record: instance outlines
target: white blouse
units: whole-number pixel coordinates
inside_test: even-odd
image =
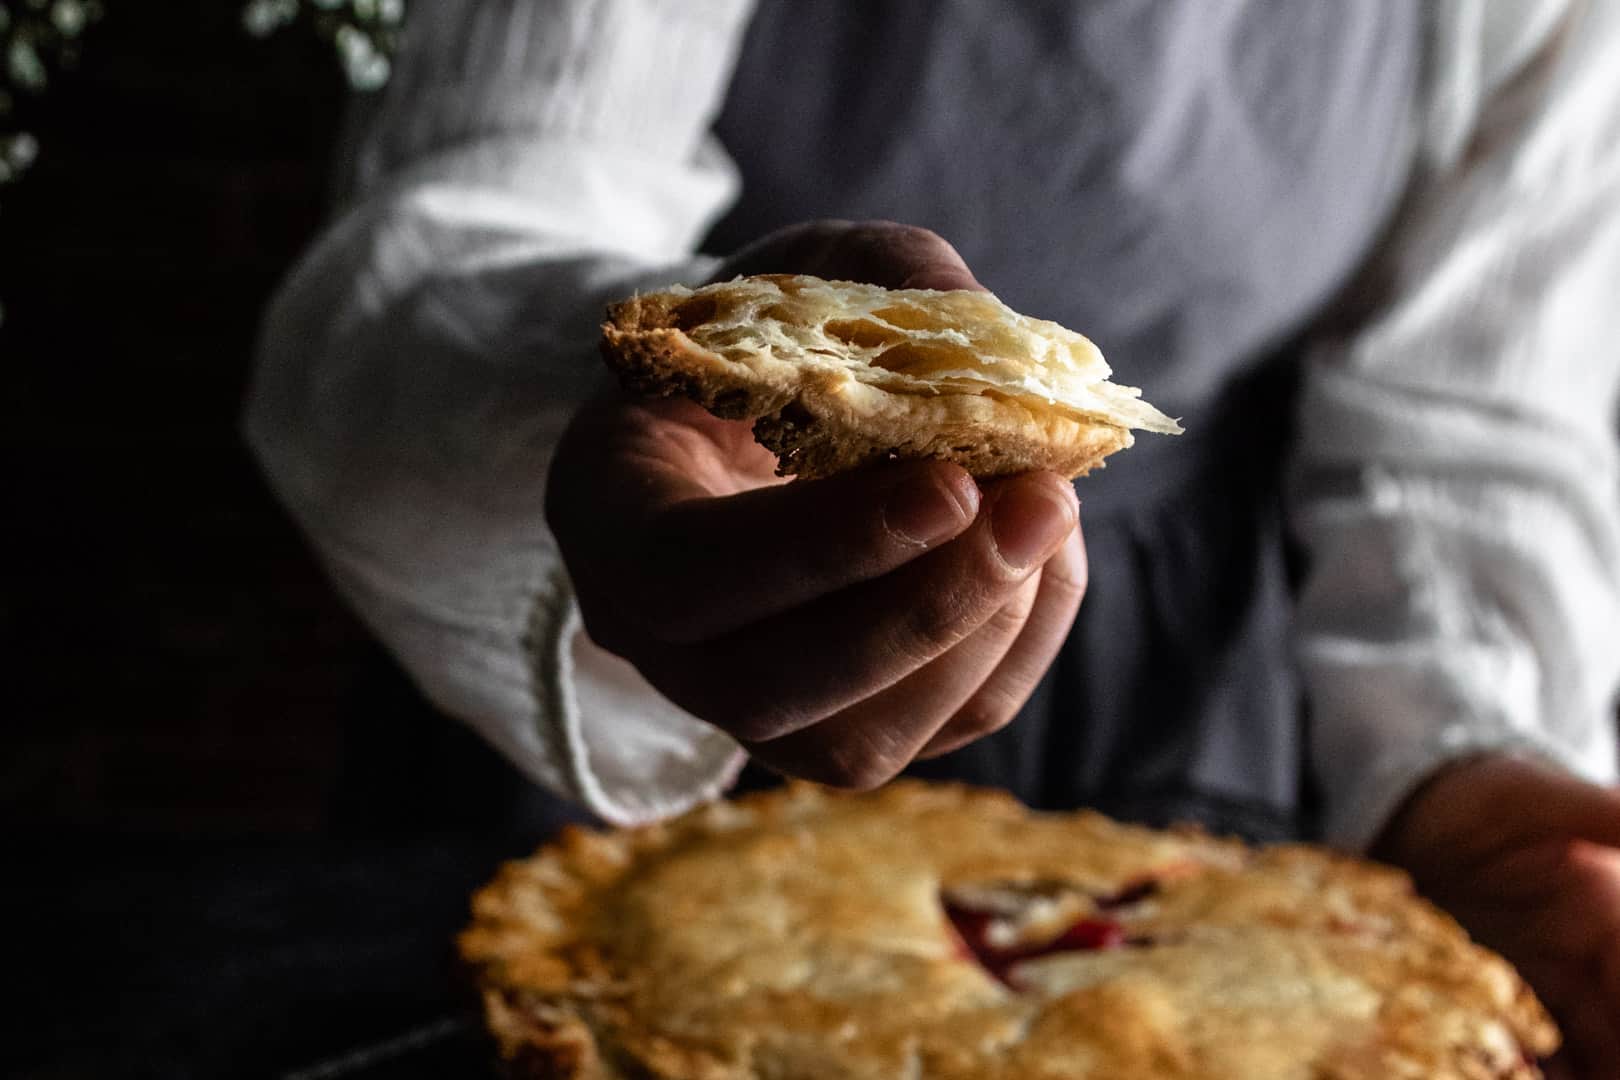
[[[662,699],[631,666],[588,640],[541,507],[550,453],[575,407],[605,379],[593,345],[603,303],[635,289],[705,279],[717,263],[692,252],[737,191],[737,174],[711,132],[751,8],[749,0],[433,0],[413,7],[395,77],[356,141],[347,202],[281,289],[267,316],[245,430],[276,491],[300,522],[344,595],[436,704],[471,724],[532,778],[617,823],[654,820],[724,791],[743,760],[733,740]],[[1367,288],[1310,350],[1290,497],[1297,530],[1311,560],[1297,616],[1297,650],[1312,708],[1312,762],[1327,804],[1327,838],[1352,847],[1369,841],[1403,796],[1440,764],[1484,749],[1535,753],[1599,781],[1616,776],[1615,706],[1620,667],[1620,0],[1430,0],[1432,48],[1420,123],[1423,157],[1396,228],[1366,269]]]

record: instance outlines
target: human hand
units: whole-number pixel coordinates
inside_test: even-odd
[[[1527,761],[1499,755],[1470,759],[1436,774],[1397,814],[1372,853],[1409,871],[1421,891],[1452,914],[1476,939],[1512,961],[1550,1009],[1565,1035],[1565,1047],[1548,1067],[1553,1080],[1612,1080],[1620,1075],[1620,793]]]
[[[929,461],[888,463],[821,480],[782,483],[774,474],[775,457],[754,442],[748,424],[720,420],[685,400],[627,401],[615,396],[591,404],[577,417],[560,444],[550,475],[546,512],[574,582],[587,630],[596,642],[630,661],[664,696],[736,737],[756,758],[783,772],[841,786],[869,788],[891,777],[915,757],[942,753],[996,730],[1012,718],[1055,656],[1074,618],[1086,581],[1086,567],[1072,485],[1053,473],[1029,473],[978,486],[958,465]],[[799,272],[915,287],[978,287],[955,250],[931,232],[886,224],[817,223],[780,232],[739,254],[734,272]]]
[[[719,282],[736,276],[769,273],[807,274],[831,280],[850,280],[895,289],[983,289],[954,248],[940,236],[927,229],[883,221],[854,222],[832,219],[801,223],[772,232],[729,257],[713,277]]]

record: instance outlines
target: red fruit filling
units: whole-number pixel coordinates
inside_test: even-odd
[[[1065,952],[1096,951],[1116,948],[1131,943],[1123,925],[1111,918],[1091,915],[1077,920],[1055,937],[1048,940],[1000,946],[990,940],[990,928],[997,916],[988,912],[972,910],[946,903],[945,912],[956,933],[962,958],[974,960],[999,981],[1010,986],[1009,973],[1016,964],[1035,958]]]

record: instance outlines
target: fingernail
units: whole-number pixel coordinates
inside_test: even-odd
[[[1044,561],[1060,546],[1075,526],[1078,518],[1077,500],[1052,485],[1027,481],[1007,483],[998,493],[992,509],[991,530],[998,554],[1007,565],[1016,571],[1024,571]]]
[[[902,483],[891,495],[884,511],[886,527],[909,543],[925,547],[949,539],[963,530],[976,516],[978,508],[978,491],[975,484],[949,484],[937,475],[929,474]]]

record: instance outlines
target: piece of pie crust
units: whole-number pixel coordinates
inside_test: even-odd
[[[778,455],[780,474],[814,478],[888,458],[936,458],[956,462],[981,479],[1044,468],[1072,478],[1090,471],[1108,455],[1133,444],[1132,428],[1179,434],[1180,425],[1140,399],[1138,390],[1109,382],[1110,369],[1091,341],[1057,324],[1019,315],[986,291],[899,290],[801,276],[769,275],[642,295],[612,306],[602,330],[603,355],[631,391],[649,395],[686,395],[722,418],[753,420],[756,439]]]
[[[473,900],[474,920],[458,943],[480,986],[488,1024],[511,1075],[529,1078],[712,1080],[1193,1080],[1475,1080],[1541,1077],[1536,1061],[1557,1048],[1557,1031],[1528,988],[1504,961],[1471,943],[1455,922],[1416,897],[1400,872],[1299,845],[1256,850],[1192,830],[1161,832],[1118,824],[1094,813],[1034,814],[1000,792],[902,781],[871,795],[839,795],[806,785],[701,808],[665,824],[610,833],[573,828],[532,857],[508,864]]]

